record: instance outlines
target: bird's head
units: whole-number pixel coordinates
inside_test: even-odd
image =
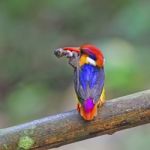
[[[82,54],[84,54],[88,56],[88,58],[93,59],[91,60],[95,61],[97,66],[102,67],[104,64],[104,58],[103,54],[101,50],[95,46],[90,44],[85,44],[80,47],[81,53]]]
[[[88,62],[94,65],[97,65],[99,67],[103,67],[104,65],[104,58],[103,54],[101,50],[95,46],[90,44],[85,44],[83,45],[79,46],[81,47],[65,47],[62,49],[67,50],[68,50],[72,52],[80,53],[81,57],[84,56],[81,61],[81,65],[85,63],[89,63]]]

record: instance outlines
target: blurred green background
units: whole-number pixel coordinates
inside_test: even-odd
[[[1,0],[0,3],[0,128],[6,127],[21,123],[42,117],[75,108],[76,102],[76,98],[73,87],[73,70],[68,64],[66,59],[57,59],[53,53],[54,49],[65,46],[78,46],[84,43],[92,43],[101,48],[105,56],[106,62],[105,68],[106,74],[106,90],[108,99],[144,90],[150,87],[150,37],[150,1],[148,0],[96,0],[48,0],[44,1],[34,0]],[[106,136],[92,140],[90,145],[93,145],[94,149],[120,149],[120,147],[129,150],[142,150],[140,149],[149,150],[150,144],[147,139],[150,139],[150,128],[144,126],[139,129],[122,134],[118,133],[111,138]],[[71,147],[64,147],[59,149],[90,149],[88,140],[80,143],[72,144]],[[143,134],[149,132],[149,134]]]

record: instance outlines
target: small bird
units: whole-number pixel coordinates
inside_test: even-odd
[[[97,114],[97,109],[103,105],[105,101],[105,97],[104,82],[105,78],[104,67],[104,57],[101,50],[95,46],[90,44],[85,44],[78,47],[66,47],[58,49],[55,52],[56,56],[67,56],[69,59],[69,64],[71,64],[74,68],[74,86],[75,90],[78,100],[77,109],[80,114],[83,118],[85,120],[93,120],[94,118]]]

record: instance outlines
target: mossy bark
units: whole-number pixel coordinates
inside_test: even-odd
[[[57,147],[70,143],[106,134],[112,134],[115,132],[125,129],[148,123],[150,123],[150,90],[149,90],[119,98],[107,101],[98,113],[97,117],[92,121],[84,121],[80,116],[76,110],[71,111],[44,118],[20,125],[0,130],[0,150],[14,150],[22,148],[27,149],[45,150],[45,149]]]

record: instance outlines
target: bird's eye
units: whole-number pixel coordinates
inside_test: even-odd
[[[82,55],[84,53],[82,49],[81,48],[80,52]]]

